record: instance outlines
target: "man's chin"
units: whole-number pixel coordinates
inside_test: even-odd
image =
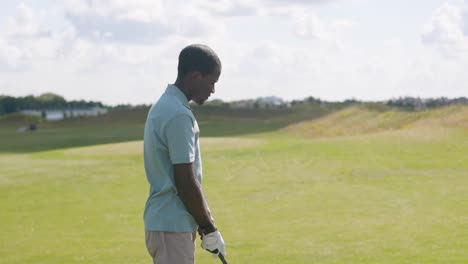
[[[206,100],[200,100],[202,99],[198,100],[192,100],[198,105],[203,105]]]

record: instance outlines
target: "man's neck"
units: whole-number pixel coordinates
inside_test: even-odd
[[[177,87],[185,96],[190,103],[191,100],[191,96],[190,92],[187,87],[182,80],[178,79],[177,79],[175,83],[173,85]]]

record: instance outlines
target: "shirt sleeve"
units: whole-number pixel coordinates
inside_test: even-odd
[[[170,120],[167,124],[165,128],[165,133],[167,141],[169,154],[172,164],[191,163],[195,160],[195,131],[192,119],[186,115],[177,115]]]

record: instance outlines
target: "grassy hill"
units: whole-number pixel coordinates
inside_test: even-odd
[[[368,105],[360,105],[347,108],[322,117],[317,119],[309,120],[287,126],[284,130],[291,133],[301,135],[313,137],[351,136],[403,129],[429,127],[441,127],[468,128],[468,106],[464,105],[457,105],[428,110],[411,112],[394,109],[375,109]]]

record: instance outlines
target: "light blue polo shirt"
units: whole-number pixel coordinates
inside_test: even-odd
[[[198,125],[184,94],[175,85],[168,85],[166,90],[157,103],[152,106],[148,113],[144,133],[144,160],[146,176],[150,186],[149,196],[145,206],[144,216],[145,230],[154,231],[187,232],[196,232],[198,225],[192,216],[187,210],[179,197],[175,186],[173,164],[188,163],[193,163],[195,176],[201,185],[202,179],[202,169],[199,145],[199,130]]]

